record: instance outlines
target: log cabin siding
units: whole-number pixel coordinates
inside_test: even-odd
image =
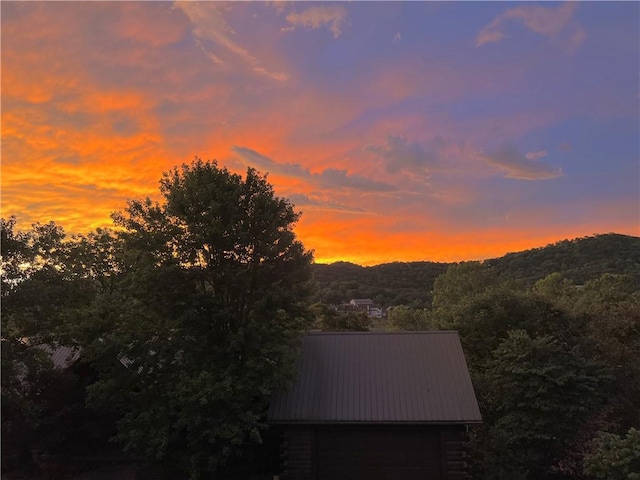
[[[284,429],[282,446],[283,466],[280,476],[281,480],[426,480],[469,480],[469,465],[465,439],[465,428],[461,426],[375,425],[316,425],[307,427],[289,426]]]
[[[316,464],[315,439],[315,428],[308,426],[291,426],[283,430],[281,446],[281,479],[286,480],[315,480],[315,473],[314,468]]]

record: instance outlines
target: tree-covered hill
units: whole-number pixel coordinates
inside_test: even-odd
[[[328,304],[338,304],[354,298],[371,298],[377,304],[383,306],[402,305],[411,305],[417,308],[423,307],[431,303],[430,294],[434,282],[437,277],[446,271],[450,264],[431,262],[397,262],[368,267],[364,267],[346,262],[338,262],[331,264],[317,264],[313,265],[314,278],[317,283],[316,301]]]
[[[611,233],[569,240],[565,240],[543,247],[516,253],[510,253],[502,257],[486,261],[490,265],[495,266],[501,276],[530,284],[556,271],[577,284],[583,284],[590,280],[600,277],[603,273],[628,274],[640,283],[640,237]]]
[[[640,237],[636,237],[612,233],[561,241],[542,247],[515,253],[510,253],[502,257],[487,260],[483,263],[495,267],[499,276],[529,285],[556,271],[578,285],[599,277],[604,273],[629,274],[640,284]],[[313,269],[317,287],[316,300],[328,304],[346,302],[353,298],[370,298],[381,306],[408,305],[418,308],[430,305],[434,280],[453,263],[419,262],[398,262],[367,267],[345,262],[338,262],[333,264],[314,264]]]

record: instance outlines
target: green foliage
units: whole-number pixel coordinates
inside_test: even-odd
[[[330,332],[345,331],[368,331],[371,325],[371,320],[364,311],[359,311],[339,312],[321,303],[315,303],[311,308],[315,318],[314,329]]]
[[[566,310],[571,310],[575,303],[576,298],[579,292],[574,283],[559,273],[555,272],[537,281],[533,286],[531,292],[535,295],[542,298],[555,305]]]
[[[431,287],[437,276],[445,271],[449,264],[429,262],[390,263],[371,267],[364,267],[346,262],[338,262],[330,265],[320,264],[313,265],[313,276],[317,286],[314,301],[336,305],[347,302],[354,298],[370,298],[378,305],[385,307],[399,305],[409,305],[415,308],[425,308],[431,303],[430,295]]]
[[[640,480],[640,431],[631,427],[623,437],[616,434],[601,432],[594,441],[596,448],[595,452],[589,455],[585,461],[585,474],[595,479],[610,480]]]
[[[512,330],[524,330],[534,337],[540,335],[552,335],[573,346],[584,326],[581,321],[556,308],[547,301],[525,293],[502,288],[487,290],[478,294],[464,297],[459,303],[446,306],[434,311],[434,318],[440,329],[458,330],[468,360],[472,369],[481,364]]]
[[[433,306],[435,310],[442,310],[453,305],[457,305],[461,302],[475,295],[483,292],[490,288],[499,284],[495,269],[491,268],[487,265],[479,262],[464,262],[449,266],[445,273],[439,276],[435,281],[433,287]]]
[[[532,337],[524,330],[509,331],[508,336],[492,352],[479,379],[481,394],[480,400],[485,414],[485,429],[478,438],[484,451],[484,468],[491,472],[527,473],[532,478],[538,478],[550,472],[574,437],[576,433],[604,401],[609,377],[599,364],[581,357],[551,336]]]
[[[543,278],[553,273],[558,272],[577,284],[583,284],[606,273],[628,274],[632,276],[636,285],[640,284],[640,238],[616,234],[605,234],[569,240],[564,240],[548,246],[510,254],[486,262],[496,268],[502,276],[521,280],[530,285]]]
[[[430,310],[426,309],[416,309],[402,305],[391,309],[387,315],[388,325],[391,330],[412,331],[424,331],[433,329],[432,326],[432,318]]]
[[[602,361],[611,366],[615,376],[615,381],[609,391],[611,410],[609,417],[612,424],[618,428],[624,428],[640,425],[640,347],[640,292],[630,276],[606,274],[586,284],[579,290],[574,306],[574,314],[587,320],[588,329],[586,333],[593,347],[595,355]]]
[[[270,391],[291,378],[299,335],[310,325],[306,301],[312,256],[295,237],[291,229],[299,216],[288,201],[276,197],[266,178],[249,169],[244,179],[211,162],[197,161],[166,173],[160,183],[165,202],[131,201],[126,210],[113,216],[121,230],[116,239],[98,235],[87,239],[84,246],[96,258],[95,252],[102,252],[89,270],[102,278],[102,265],[111,273],[107,282],[98,289],[94,302],[88,308],[92,319],[76,331],[87,353],[102,370],[101,379],[89,388],[92,405],[121,412],[118,437],[126,449],[172,466],[173,473],[197,478],[220,470],[230,458],[240,453],[248,442],[259,441]]]
[[[576,286],[559,274],[552,275],[538,282],[533,289],[534,294],[544,297],[576,319],[579,324],[584,326],[580,333],[580,348],[610,367],[615,379],[609,388],[609,409],[604,418],[614,428],[626,427],[640,424],[640,411],[637,407],[640,403],[640,291],[632,276],[607,273],[580,286]]]
[[[625,376],[624,371],[636,372],[637,354],[628,350],[635,348],[635,330],[638,324],[634,319],[633,289],[616,277],[606,276],[579,289],[561,275],[552,275],[536,283],[530,291],[525,291],[517,284],[502,279],[493,266],[482,264],[464,264],[450,268],[435,284],[433,318],[439,328],[453,329],[459,332],[485,422],[473,432],[473,456],[476,461],[476,475],[483,478],[548,478],[554,474],[580,475],[586,442],[598,428],[617,423],[628,424],[628,417],[638,414],[629,401],[636,381]],[[607,323],[617,308],[627,321],[594,328],[600,320]],[[603,308],[610,315],[602,315]]]
[[[76,401],[75,394],[82,389],[77,387],[75,377],[68,372],[55,369],[47,349],[61,339],[69,313],[87,302],[91,288],[83,280],[70,274],[72,248],[63,231],[52,222],[45,225],[34,224],[29,231],[15,232],[15,217],[2,222],[2,429],[3,463],[17,457],[28,443],[36,442],[47,451],[58,449],[73,436],[79,438],[76,431],[72,433],[74,416],[83,409],[82,400]]]
[[[1,331],[2,381],[2,433],[3,445],[13,444],[18,446],[39,423],[46,406],[39,399],[43,378],[51,374],[53,366],[46,353],[37,348],[38,337],[45,337],[42,332],[51,331],[55,325],[54,319],[65,292],[64,285],[53,263],[45,253],[58,250],[64,233],[52,224],[44,226],[37,224],[28,232],[15,232],[15,218],[1,219],[2,315]]]

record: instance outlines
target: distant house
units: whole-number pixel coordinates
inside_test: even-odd
[[[72,366],[80,357],[80,349],[61,345],[55,343],[51,344],[40,344],[36,347],[48,354],[53,364],[54,368],[61,369],[66,369]]]
[[[297,366],[296,378],[291,388],[273,393],[268,418],[270,423],[280,427],[283,433],[282,447],[285,465],[280,478],[284,480],[332,480],[365,479],[369,480],[456,479],[469,478],[463,438],[467,425],[481,423],[481,417],[457,332],[364,332],[350,333],[310,333],[304,339],[302,354]]]
[[[359,310],[362,310],[368,313],[369,313],[370,308],[372,308],[374,304],[373,300],[369,299],[351,299],[349,303],[351,305],[355,307]]]

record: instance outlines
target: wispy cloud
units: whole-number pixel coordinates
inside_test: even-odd
[[[356,190],[364,192],[386,192],[396,190],[394,186],[387,183],[378,182],[356,174],[349,174],[347,170],[341,169],[328,168],[317,174],[311,174],[315,177],[319,178],[321,182],[324,186]]]
[[[424,176],[429,176],[435,170],[442,168],[441,156],[448,143],[440,136],[435,137],[424,145],[416,142],[410,144],[406,137],[388,135],[384,145],[370,145],[365,147],[365,150],[372,152],[382,159],[385,168],[387,172],[392,174],[402,172],[418,173]]]
[[[524,155],[527,160],[533,161],[546,157],[549,153],[545,150],[540,150],[542,151],[534,151],[528,152]]]
[[[497,167],[505,173],[505,177],[509,178],[527,180],[535,180],[552,179],[562,176],[562,170],[537,160],[547,155],[547,151],[530,152],[524,155],[519,152],[515,147],[509,144],[504,144],[500,147],[490,152],[477,152],[476,155],[482,158],[491,164]]]
[[[305,210],[321,210],[361,215],[364,214],[371,215],[372,213],[364,209],[356,207],[352,207],[335,201],[322,198],[312,194],[293,193],[288,195],[288,199],[294,204],[296,208],[301,208]]]
[[[579,22],[572,21],[577,6],[577,2],[568,1],[556,8],[534,5],[526,5],[507,10],[496,18],[488,25],[481,30],[476,39],[476,47],[489,43],[497,42],[509,37],[505,32],[505,24],[511,21],[520,21],[528,30],[547,37],[555,37],[565,29],[569,29],[568,43],[571,48],[575,48],[584,41],[586,34]]]
[[[279,15],[280,14],[281,14],[289,4],[293,3],[293,0],[272,0],[270,1],[265,1],[264,4],[271,7],[275,8]]]
[[[288,14],[286,18],[290,25],[294,27],[305,27],[313,29],[324,27],[328,28],[333,33],[334,39],[340,36],[343,28],[347,21],[347,12],[344,7],[337,5],[329,6],[315,6],[307,9],[301,12],[292,12]]]
[[[378,182],[356,174],[349,174],[347,170],[328,168],[323,170],[319,173],[315,173],[304,167],[298,164],[282,163],[276,162],[268,157],[248,148],[240,146],[234,146],[231,150],[235,153],[249,165],[261,170],[276,174],[292,177],[326,188],[333,189],[343,189],[354,190],[362,192],[387,192],[396,190],[395,186],[382,182]]]
[[[236,34],[231,26],[224,20],[224,14],[230,7],[227,3],[179,1],[175,2],[175,6],[183,11],[192,24],[192,30],[199,48],[215,63],[221,65],[228,65],[223,58],[223,52],[247,66],[255,73],[280,81],[286,81],[289,77],[288,73],[274,71],[264,66],[262,61],[232,38]]]

